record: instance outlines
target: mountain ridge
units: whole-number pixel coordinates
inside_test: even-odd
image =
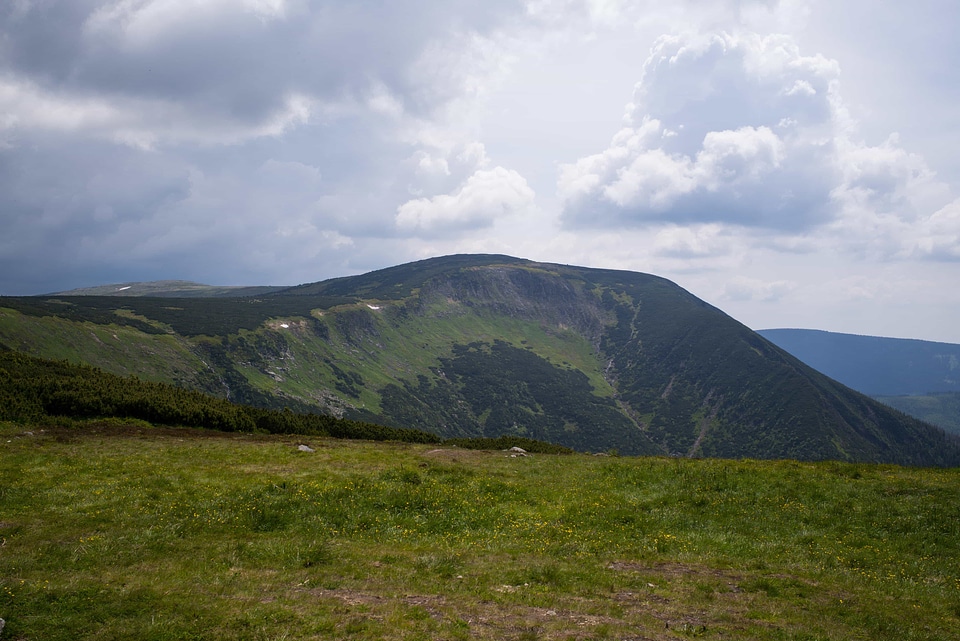
[[[125,296],[192,297],[242,297],[275,292],[286,288],[286,286],[217,286],[182,280],[161,280],[157,281],[135,281],[80,288],[40,295],[45,297],[68,296]]]

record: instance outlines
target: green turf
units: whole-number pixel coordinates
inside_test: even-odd
[[[960,471],[849,464],[538,455],[526,457],[425,446],[309,439],[313,453],[296,449],[303,439],[165,429],[111,422],[68,428],[0,424],[0,616],[7,621],[3,639],[872,639],[960,639]]]

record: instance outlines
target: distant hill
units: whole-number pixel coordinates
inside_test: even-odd
[[[757,332],[812,367],[852,388],[872,396],[890,396],[948,392],[960,392],[960,345],[909,339],[886,338],[801,329],[765,329]]]
[[[132,282],[106,285],[83,288],[49,294],[46,296],[112,296],[187,297],[237,297],[261,295],[285,289],[287,287],[261,286],[214,286],[180,280],[160,280],[162,281]]]
[[[252,405],[310,411],[431,432],[445,438],[513,436],[538,439],[581,450],[694,457],[832,459],[928,465],[960,465],[960,441],[837,383],[675,284],[655,275],[541,263],[498,255],[460,255],[425,260],[352,277],[334,279],[245,297],[67,296],[0,298],[0,343],[23,353],[89,363],[111,372],[191,387]]]

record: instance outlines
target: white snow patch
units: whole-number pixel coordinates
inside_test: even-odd
[[[131,286],[125,286],[117,289],[116,291],[122,291],[127,290],[131,288]]]

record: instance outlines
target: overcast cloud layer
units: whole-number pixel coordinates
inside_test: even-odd
[[[960,24],[960,8],[940,0],[881,6],[866,0],[687,0],[673,3],[606,0],[423,0],[352,2],[325,0],[11,0],[0,4],[0,294],[35,294],[97,284],[176,278],[219,284],[298,284],[449,253],[494,251],[537,260],[651,272],[670,278],[754,328],[786,326],[960,342],[960,131],[959,45],[949,25]]]

